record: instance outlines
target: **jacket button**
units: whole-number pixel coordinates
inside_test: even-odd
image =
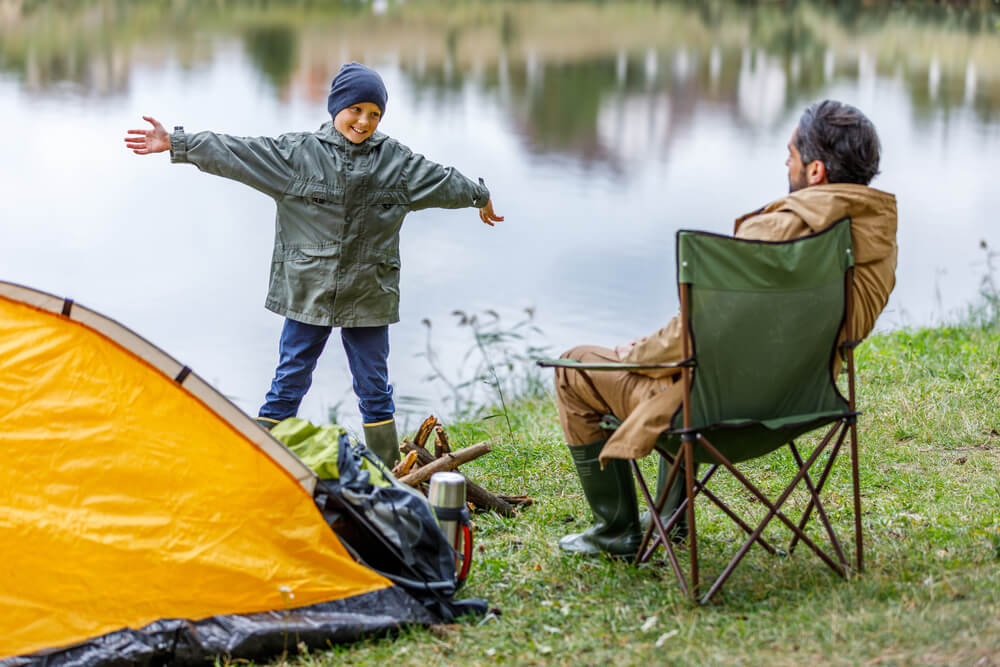
[[[350,215],[346,215],[345,217],[345,221],[349,223],[352,221],[352,216]]]

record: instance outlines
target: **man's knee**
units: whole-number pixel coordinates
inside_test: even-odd
[[[565,396],[570,389],[570,383],[569,378],[570,374],[575,374],[579,372],[575,370],[557,366],[555,369],[555,388],[558,396]],[[579,351],[583,346],[577,346],[563,353],[559,358],[580,361]]]
[[[607,349],[592,345],[582,345],[571,348],[560,356],[564,359],[571,359],[580,362],[584,362],[601,360],[605,360]]]
[[[602,363],[610,360],[608,349],[592,345],[581,345],[573,348],[563,353],[560,358],[572,360],[582,363]],[[562,395],[573,392],[575,386],[580,382],[581,371],[575,369],[556,367],[555,372],[555,385],[557,394]]]

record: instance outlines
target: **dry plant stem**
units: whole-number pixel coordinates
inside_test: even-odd
[[[467,500],[480,509],[492,510],[506,518],[512,518],[518,515],[513,505],[467,478],[466,483],[466,490]],[[418,465],[426,465],[436,460],[432,454],[422,447],[417,446],[405,438],[400,448],[401,452],[418,452]]]
[[[446,434],[442,426],[438,425],[435,429],[435,457],[439,458],[442,456],[451,452],[450,445]]]
[[[489,440],[444,456],[428,464],[421,467],[416,471],[402,477],[398,481],[411,486],[415,486],[421,482],[427,480],[436,472],[452,470],[462,464],[489,453],[493,449]]]
[[[490,360],[482,340],[482,335],[478,327],[474,324],[475,320],[473,320],[473,327],[476,343],[479,348],[483,358],[493,377],[495,388],[499,397],[510,438],[511,447],[516,446],[512,427],[505,398],[503,393],[502,386],[496,372],[495,368]]]
[[[420,426],[414,439],[414,443],[420,447],[424,447],[430,435],[434,430],[438,423],[438,420],[431,414]]]

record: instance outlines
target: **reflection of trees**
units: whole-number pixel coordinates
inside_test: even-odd
[[[539,63],[531,60],[516,67],[501,66],[478,79],[478,86],[496,96],[509,113],[511,122],[533,152],[545,155],[572,155],[586,161],[597,160],[619,165],[634,157],[665,149],[673,136],[675,127],[689,120],[698,95],[687,88],[698,85],[694,79],[673,76],[667,64],[655,66],[657,73],[651,75],[649,58],[656,55],[647,52],[630,58],[624,54],[580,62]],[[446,100],[468,82],[464,76],[449,73],[445,66],[418,71],[403,67],[418,92],[417,102]]]
[[[245,33],[245,42],[247,51],[252,61],[277,90],[281,90],[289,83],[296,68],[298,57],[298,30],[286,25],[260,25],[248,28]]]
[[[667,143],[688,110],[704,104],[731,113],[739,124],[764,128],[786,117],[835,80],[874,85],[875,80],[900,77],[919,121],[948,115],[954,109],[970,109],[984,121],[994,120],[1000,107],[1000,40],[996,40],[1000,12],[989,2],[888,4],[863,0],[789,1],[719,0],[642,3],[480,3],[390,2],[384,14],[374,14],[368,3],[285,0],[226,2],[103,0],[73,3],[39,0],[0,0],[0,71],[13,72],[32,90],[43,91],[70,83],[86,93],[113,94],[126,88],[131,62],[178,60],[184,65],[210,61],[219,38],[241,40],[251,64],[282,94],[303,94],[318,100],[325,94],[325,84],[344,58],[392,59],[414,83],[420,104],[426,97],[456,99],[469,84],[497,97],[535,152],[571,153],[589,159],[617,161],[615,148],[608,145],[617,105],[624,99],[637,114],[666,114],[642,130],[630,127],[629,142]]]
[[[75,3],[58,0],[0,0],[0,71],[14,74],[31,90],[40,91],[71,86],[84,93],[114,94],[126,89],[132,62],[161,63],[171,59],[186,67],[212,61],[215,43],[220,39],[243,39],[249,57],[265,78],[279,88],[285,87],[293,76],[300,51],[299,38],[313,12],[329,22],[344,17],[368,16],[365,6],[354,3],[329,2],[305,3],[294,0],[268,0],[260,2],[192,2],[185,0],[166,2],[149,2],[141,0],[89,0]]]
[[[518,114],[521,122],[532,135],[537,148],[542,151],[554,150],[561,152],[567,149],[587,155],[595,150],[595,131],[602,100],[609,92],[613,93],[618,86],[616,79],[614,61],[609,59],[595,62],[554,64],[545,68],[543,85],[536,88],[522,88],[525,103]]]

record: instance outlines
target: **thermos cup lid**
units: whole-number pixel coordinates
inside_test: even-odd
[[[464,476],[459,473],[447,471],[434,473],[431,477],[428,498],[432,506],[441,507],[460,507],[464,505],[466,493],[466,481]]]

